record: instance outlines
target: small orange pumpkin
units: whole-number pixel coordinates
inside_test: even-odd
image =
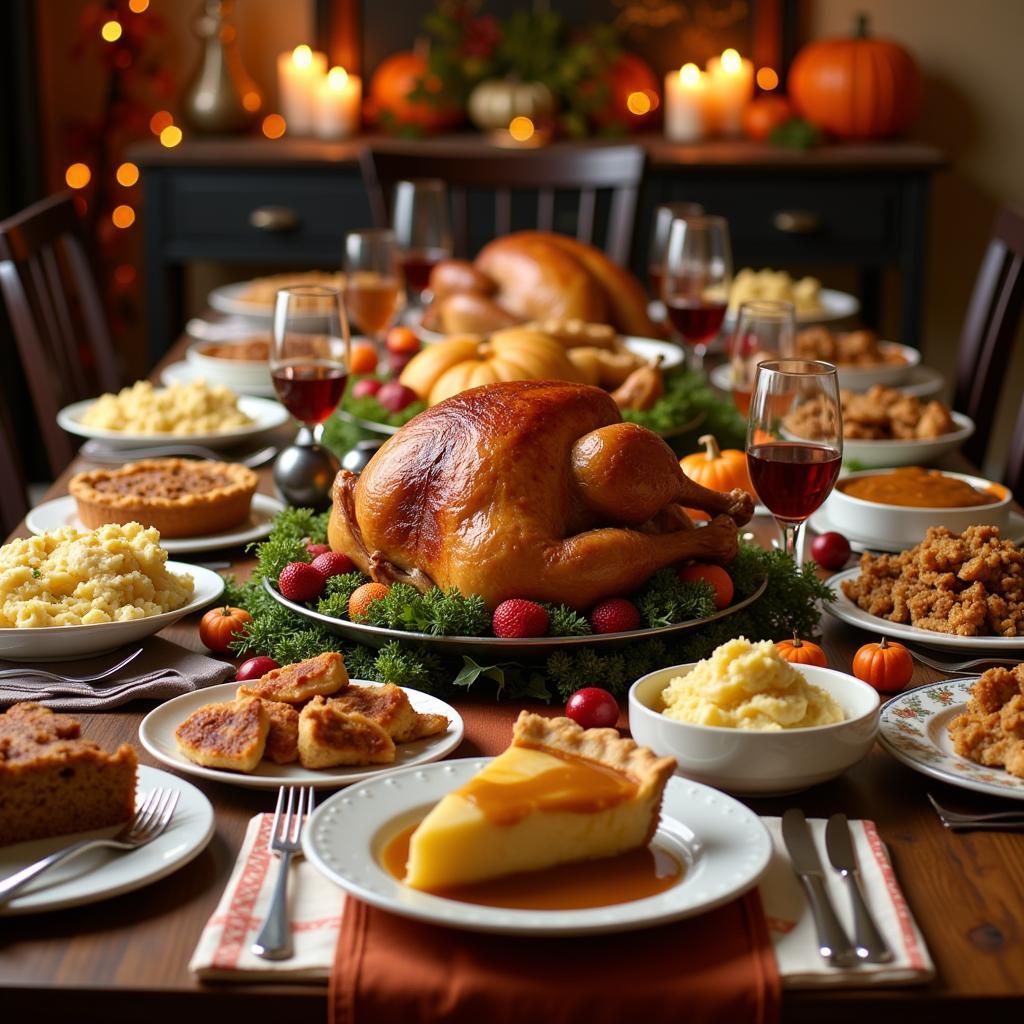
[[[238,636],[244,634],[253,616],[243,609],[227,606],[210,609],[202,618],[199,627],[199,640],[211,651],[225,654],[229,649],[229,644]]]
[[[736,449],[720,450],[714,435],[702,435],[697,442],[704,446],[704,451],[691,454],[680,460],[681,467],[688,477],[696,483],[714,490],[727,491],[737,488],[745,490],[753,496],[754,490],[750,477],[745,453]],[[685,509],[691,518],[699,520],[708,519],[707,513],[699,510]]]
[[[417,128],[427,132],[444,130],[457,126],[464,118],[464,111],[457,105],[450,102],[432,103],[425,99],[410,99],[410,95],[423,80],[426,92],[437,92],[441,85],[430,73],[425,57],[419,52],[403,51],[388,56],[377,66],[370,83],[367,112],[370,119],[395,130]]]
[[[792,640],[777,641],[775,645],[781,657],[792,664],[801,664],[827,668],[828,664],[826,655],[821,647],[809,641],[804,641],[800,639],[796,631],[794,631]]]
[[[793,110],[789,102],[785,97],[777,95],[764,95],[753,100],[745,107],[741,116],[741,124],[745,135],[752,140],[761,141],[767,140],[774,129],[790,121],[794,116]]]
[[[856,35],[852,38],[813,41],[804,46],[792,63],[788,77],[789,95],[799,113],[814,125],[844,139],[869,139],[898,135],[906,131],[917,111],[921,96],[921,77],[913,58],[904,48],[894,42],[868,37],[867,20],[862,14],[858,20]]]
[[[864,644],[856,653],[853,660],[853,674],[858,678],[868,683],[883,693],[891,693],[900,691],[909,683],[913,674],[913,659],[909,651],[901,644],[888,641],[884,636],[880,642]]]

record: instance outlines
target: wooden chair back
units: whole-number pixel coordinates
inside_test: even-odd
[[[0,541],[7,536],[28,512],[27,487],[12,425],[6,403],[0,402]]]
[[[1003,475],[1003,482],[1013,493],[1018,504],[1024,505],[1024,395],[1022,395],[1020,407],[1008,448],[1007,459]]]
[[[536,229],[555,231],[556,192],[577,194],[575,238],[585,243],[595,244],[598,193],[610,192],[610,204],[602,248],[612,261],[625,266],[629,260],[639,188],[644,174],[646,156],[642,146],[622,145],[577,149],[554,147],[528,151],[495,149],[481,142],[480,152],[470,155],[423,152],[417,148],[368,148],[362,152],[361,165],[376,225],[385,228],[389,223],[391,190],[399,180],[435,178],[445,181],[450,192],[455,256],[469,256],[469,194],[474,191],[494,192],[494,221],[492,237],[499,237],[512,231],[512,197],[514,192],[537,192]]]
[[[84,237],[71,193],[62,193],[43,200],[0,223],[0,292],[4,298],[52,471],[56,474],[70,461],[75,449],[69,437],[56,423],[56,413],[65,404],[120,387],[121,379],[101,299],[86,251]]]
[[[961,334],[956,365],[954,408],[973,418],[977,431],[964,447],[964,452],[977,466],[983,462],[994,424],[997,404],[1011,350],[1024,306],[1024,217],[1010,208],[1003,208],[997,213],[990,241],[977,276]]]

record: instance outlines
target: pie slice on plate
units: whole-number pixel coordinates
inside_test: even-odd
[[[567,863],[610,857],[647,844],[656,831],[664,787],[676,766],[674,758],[661,758],[611,729],[584,729],[567,718],[548,718],[523,711],[514,725],[512,745],[461,788],[446,796],[428,813],[411,837],[405,883],[417,889],[435,891]]]

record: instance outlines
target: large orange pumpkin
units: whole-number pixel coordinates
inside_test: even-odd
[[[423,79],[429,89],[431,82],[425,58],[414,51],[402,51],[387,57],[375,70],[370,84],[368,110],[369,119],[385,127],[413,127],[428,131],[439,131],[457,126],[463,120],[464,114],[459,106],[434,104],[423,100],[410,100],[409,95]]]
[[[869,37],[867,33],[867,19],[861,15],[854,38],[815,41],[808,44],[799,52],[791,67],[788,78],[789,97],[803,117],[820,128],[844,139],[867,139],[897,135],[906,131],[917,111],[921,96],[921,77],[912,56],[897,43]]]
[[[658,78],[648,63],[634,54],[623,51],[608,70],[604,80],[608,90],[607,100],[600,110],[593,113],[592,120],[598,128],[621,127],[631,131],[648,127],[659,118],[660,95]],[[634,92],[645,95],[649,104],[646,113],[633,113],[629,105],[629,98]]]

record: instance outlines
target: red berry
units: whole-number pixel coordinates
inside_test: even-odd
[[[243,681],[257,679],[280,666],[274,659],[267,656],[257,656],[242,663],[236,673],[236,681]]]
[[[351,572],[355,567],[351,559],[343,553],[329,550],[316,556],[311,563],[313,568],[319,571],[325,580],[335,576]]]
[[[493,614],[492,628],[496,637],[516,639],[545,636],[549,623],[549,615],[546,609],[532,601],[517,598],[507,600],[498,605]]]
[[[352,385],[352,396],[356,398],[371,397],[376,395],[379,391],[382,385],[381,381],[373,377],[369,377],[358,380]]]
[[[607,691],[598,687],[587,687],[576,691],[570,697],[565,706],[566,716],[585,728],[612,727],[617,723],[620,709],[617,700]]]
[[[418,395],[415,391],[396,380],[391,380],[383,384],[376,396],[378,402],[386,409],[391,412],[399,412],[418,399]]]
[[[830,531],[816,536],[811,543],[811,556],[820,565],[827,570],[838,571],[845,566],[851,555],[851,547],[847,538],[838,532]]]
[[[285,566],[279,575],[278,584],[281,594],[290,600],[304,602],[312,600],[319,596],[325,585],[325,578],[321,572],[308,563],[300,562],[292,562]]]
[[[314,558],[322,554],[330,552],[330,548],[329,545],[320,543],[306,543],[306,551]]]
[[[630,601],[620,598],[611,598],[601,602],[592,609],[590,616],[590,622],[594,633],[611,633],[638,629],[641,624],[641,616],[639,610]]]

